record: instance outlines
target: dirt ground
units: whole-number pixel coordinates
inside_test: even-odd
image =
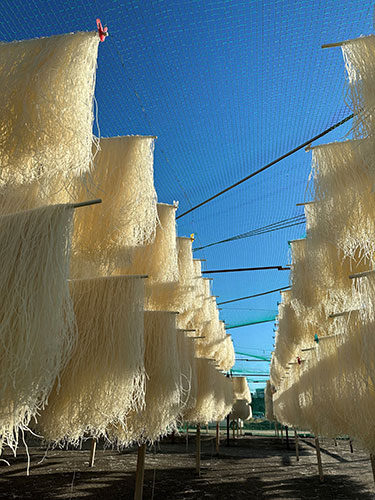
[[[274,437],[244,436],[230,442],[232,446],[226,447],[223,435],[219,457],[216,453],[214,437],[202,432],[201,478],[195,471],[195,439],[190,435],[187,449],[185,436],[176,437],[173,444],[170,438],[162,440],[160,446],[147,450],[144,486],[144,500],[244,499],[248,500],[265,499],[359,499],[364,500],[375,499],[375,489],[369,456],[354,446],[354,453],[350,452],[348,441],[339,441],[335,447],[333,440],[321,440],[321,448],[324,472],[324,483],[320,484],[317,467],[314,439],[300,438],[300,461],[296,462],[294,440],[290,439],[290,451],[286,447],[286,443]],[[26,476],[26,460],[25,448],[20,448],[16,458],[5,451],[1,457],[8,460],[11,465],[0,462],[0,499],[29,499],[33,500],[60,499],[116,500],[133,498],[137,454],[135,449],[120,452],[110,449],[104,449],[99,442],[94,468],[88,468],[90,441],[84,443],[83,450],[49,450],[44,460],[45,449],[36,443],[29,448],[31,461],[30,475]]]

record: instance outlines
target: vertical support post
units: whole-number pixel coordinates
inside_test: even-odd
[[[237,427],[236,430],[236,435],[238,439],[239,436],[239,420],[237,417],[236,422]]]
[[[230,444],[230,432],[229,421],[230,423],[229,413],[227,416],[227,444],[228,448]]]
[[[143,496],[144,471],[145,465],[146,446],[147,445],[143,444],[138,447],[137,463],[136,474],[136,482],[135,487],[134,500],[142,500]]]
[[[285,428],[286,438],[286,445],[288,451],[289,449],[289,438],[288,431],[288,427],[286,424]]]
[[[201,476],[200,471],[201,451],[201,429],[200,424],[197,424],[196,431],[196,472],[197,472],[199,477]]]
[[[318,468],[319,474],[319,478],[321,483],[325,481],[324,480],[322,465],[320,449],[319,437],[315,437],[315,443],[317,458]]]
[[[91,446],[89,463],[89,467],[93,467],[94,465],[95,457],[97,442],[97,438],[93,437],[92,440]]]
[[[375,483],[375,456],[372,452],[370,455],[370,458],[372,469],[374,481]]]
[[[216,422],[216,454],[219,455],[220,437],[220,431],[219,422]]]
[[[274,425],[275,437],[277,437],[277,422],[274,422]]]
[[[233,429],[232,427],[233,440],[235,440],[235,418],[234,420],[233,418],[232,423]]]
[[[334,444],[337,448],[337,441],[335,437],[334,440]]]
[[[350,451],[352,453],[354,453],[353,448],[352,441],[353,440],[349,439]]]
[[[171,437],[171,443],[174,444],[175,442],[175,430],[172,430]]]
[[[296,430],[297,429],[294,429],[295,439],[296,458],[296,461],[299,461],[299,439],[298,434]]]
[[[284,440],[283,437],[283,426],[284,425],[280,424],[281,438],[281,442],[282,444]]]
[[[189,424],[187,421],[186,428],[186,452],[188,452],[189,440]]]

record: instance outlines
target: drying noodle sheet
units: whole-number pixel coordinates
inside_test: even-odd
[[[246,378],[247,377],[233,377],[232,381],[233,387],[234,399],[240,399],[248,401],[250,404],[251,400],[251,395],[248,384]]]
[[[144,279],[136,276],[118,276],[70,281],[78,330],[78,340],[69,362],[49,399],[48,405],[39,420],[39,430],[48,441],[59,442],[64,441],[77,444],[86,432],[96,437],[106,436],[106,430],[111,422],[124,422],[129,412],[143,407],[145,395],[144,343]]]
[[[144,274],[148,275],[148,280],[147,284],[160,283],[166,284],[165,293],[167,293],[169,283],[171,290],[178,281],[179,274],[178,271],[178,263],[175,215],[176,209],[175,205],[159,204],[157,206],[158,217],[160,222],[156,230],[156,235],[153,243],[135,249],[132,260],[130,264],[119,269],[115,273],[124,274]],[[153,290],[149,289],[146,292],[146,301],[153,300],[150,296]]]
[[[185,421],[194,424],[207,424],[211,421],[217,420],[219,417],[218,412],[222,413],[226,411],[226,400],[224,396],[225,393],[223,387],[217,386],[221,379],[218,380],[217,376],[225,377],[216,370],[212,365],[210,361],[204,358],[197,358],[196,363],[197,391],[196,403],[194,407],[184,412],[183,417]],[[230,400],[228,412],[229,413],[232,403]],[[233,391],[229,394],[233,397]]]
[[[97,56],[99,40],[96,31],[55,36],[9,43],[0,43],[0,79],[2,90],[0,97],[0,213],[8,213],[30,208],[57,201],[70,201],[68,194],[72,179],[90,169],[92,157],[92,148],[93,102]]]
[[[132,443],[153,443],[173,430],[177,430],[177,424],[182,408],[185,403],[184,386],[182,388],[181,367],[177,343],[176,314],[170,312],[154,311],[145,311],[145,367],[147,375],[145,405],[144,409],[131,412],[123,425],[112,425],[110,429],[110,436],[117,441],[118,446],[128,446]]]
[[[18,440],[19,430],[27,427],[30,421],[44,406],[56,379],[70,357],[76,337],[74,317],[67,281],[69,269],[70,240],[71,236],[73,211],[71,207],[56,205],[0,217],[0,259],[3,264],[0,276],[0,288],[3,292],[0,304],[0,372],[1,376],[0,395],[0,450],[5,442],[15,451]]]
[[[100,142],[100,149],[95,157],[93,172],[77,180],[78,199],[102,198],[103,204],[92,206],[90,210],[77,211],[75,222],[74,247],[72,277],[87,277],[86,268],[91,265],[92,271],[99,275],[108,275],[116,268],[130,264],[134,248],[152,243],[155,236],[157,221],[157,198],[154,186],[153,161],[154,151],[154,141],[151,137],[133,136],[102,138]]]

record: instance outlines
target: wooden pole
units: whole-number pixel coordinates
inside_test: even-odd
[[[320,449],[319,437],[315,437],[315,443],[317,458],[318,468],[319,474],[319,478],[321,483],[325,481],[324,480],[322,465]]]
[[[90,452],[89,467],[93,467],[94,465],[96,448],[97,444],[97,438],[93,437],[92,440],[91,448]]]
[[[236,429],[236,433],[238,439],[239,436],[239,420],[237,417],[236,422],[237,427]]]
[[[289,451],[289,439],[288,430],[288,426],[285,426],[286,440],[286,446]]]
[[[142,500],[143,496],[144,471],[145,464],[146,446],[147,445],[143,444],[138,447],[137,463],[136,474],[136,482],[135,487],[134,500]]]
[[[186,435],[186,452],[188,452],[189,440],[189,425],[187,422]]]
[[[216,422],[216,454],[219,455],[220,437],[220,431],[219,422]]]
[[[283,443],[283,426],[281,423],[280,427],[281,433],[281,443]]]
[[[230,432],[229,421],[230,423],[229,413],[227,416],[227,444],[228,448],[230,444]]]
[[[232,427],[233,425],[232,430],[233,440],[235,440],[235,434],[236,436],[235,431],[235,419],[233,419],[232,422]]]
[[[334,440],[334,444],[337,448],[337,441],[335,437]]]
[[[296,457],[296,461],[299,461],[299,439],[298,434],[296,430],[297,429],[294,429],[295,439],[295,443]]]
[[[370,455],[370,458],[372,469],[374,481],[375,483],[375,456],[372,452]]]
[[[349,442],[350,448],[350,452],[353,453],[354,453],[353,448],[352,441],[350,438]]]
[[[201,473],[200,471],[201,451],[201,441],[200,439],[201,435],[201,431],[200,424],[197,424],[196,433],[196,471],[199,477],[200,477]]]

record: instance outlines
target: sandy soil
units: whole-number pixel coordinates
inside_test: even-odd
[[[188,449],[184,436],[176,437],[173,444],[170,439],[163,440],[160,445],[147,451],[144,490],[144,500],[196,499],[315,499],[328,500],[359,499],[364,500],[375,499],[375,487],[369,457],[354,445],[354,453],[350,452],[348,441],[338,441],[337,448],[332,440],[321,440],[323,466],[325,475],[324,484],[319,482],[314,443],[312,439],[300,439],[301,449],[299,463],[295,459],[294,440],[290,439],[290,450],[286,450],[286,443],[274,437],[246,436],[236,439],[228,448],[223,442],[217,457],[213,437],[202,432],[202,445],[201,478],[195,471],[195,442],[191,434]],[[29,499],[34,500],[59,499],[116,500],[133,498],[136,462],[136,450],[117,451],[103,448],[99,442],[94,468],[88,468],[90,441],[84,443],[83,450],[49,450],[43,461],[45,449],[36,443],[29,448],[31,460],[30,475],[26,477],[26,456],[24,448],[20,448],[16,459],[5,451],[2,457],[10,462],[10,467],[0,461],[0,499]]]

